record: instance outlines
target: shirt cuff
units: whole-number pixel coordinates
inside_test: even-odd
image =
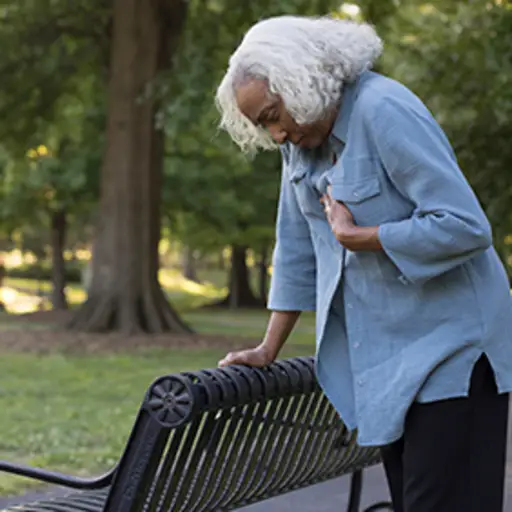
[[[287,288],[281,287],[277,289],[275,287],[271,287],[267,307],[269,310],[276,311],[316,311],[316,290],[305,289],[298,287],[285,287]]]
[[[414,270],[417,265],[417,263],[410,260],[402,255],[395,242],[398,234],[392,223],[383,224],[378,227],[378,237],[384,251],[393,263],[398,269],[400,273],[398,279],[402,284],[407,285],[415,282],[414,274]]]

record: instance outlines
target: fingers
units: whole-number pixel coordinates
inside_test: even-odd
[[[225,357],[218,362],[218,366],[221,367],[223,367],[231,365],[232,363],[233,358],[234,354],[232,353],[228,353]]]
[[[320,200],[324,208],[324,212],[329,219],[330,216],[332,204],[332,199],[329,195],[325,194],[324,194]]]
[[[326,205],[330,206],[332,203],[332,197],[328,194],[324,194],[321,199],[321,202],[325,205]]]
[[[219,367],[223,367],[237,364],[239,365],[243,365],[247,364],[247,358],[245,352],[239,352],[235,353],[231,352],[226,355],[218,364]]]
[[[324,206],[325,208],[330,207],[332,200],[332,199],[329,195],[325,194],[321,197],[320,201]]]

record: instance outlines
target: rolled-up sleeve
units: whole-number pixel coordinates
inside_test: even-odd
[[[401,194],[409,199],[415,206],[414,214],[409,218],[398,222],[385,223],[379,226],[379,237],[384,250],[401,272],[406,282],[423,282],[442,274],[462,264],[492,245],[491,227],[473,191],[459,168],[451,147],[442,130],[426,109],[413,104],[389,100],[380,105],[368,125],[381,160],[390,180]]]
[[[286,149],[282,148],[283,167],[276,230],[276,245],[274,251],[272,276],[268,304],[268,309],[276,311],[313,311],[316,307],[316,261],[309,226],[297,202],[292,184],[289,179],[287,171],[288,161],[288,154]]]

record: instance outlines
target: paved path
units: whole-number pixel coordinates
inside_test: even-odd
[[[239,512],[341,512],[347,504],[349,480],[348,478],[340,478],[298,491],[242,509]],[[363,498],[363,506],[368,506],[377,501],[387,500],[389,496],[382,468],[376,467],[366,471],[365,476]],[[509,449],[508,453],[505,512],[512,512],[512,407],[509,429]],[[36,500],[41,498],[42,494],[32,494],[21,498],[0,498],[0,509],[4,507]],[[63,492],[57,489],[57,493]]]
[[[348,492],[349,478],[342,478],[327,482],[302,490],[293,492],[285,496],[240,509],[241,512],[341,512],[348,502]],[[386,499],[388,495],[382,469],[378,467],[371,469],[365,473],[365,484],[363,498],[364,506]],[[45,494],[32,494],[21,498],[0,498],[0,508],[25,502],[34,501],[41,498]],[[62,493],[58,489],[55,493]]]

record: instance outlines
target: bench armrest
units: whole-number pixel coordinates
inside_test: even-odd
[[[81,478],[57,472],[45,470],[39,468],[26,465],[18,464],[0,460],[0,472],[4,472],[36,480],[48,483],[81,490],[92,490],[105,488],[111,485],[114,475],[117,470],[117,466],[103,475],[96,478]]]

